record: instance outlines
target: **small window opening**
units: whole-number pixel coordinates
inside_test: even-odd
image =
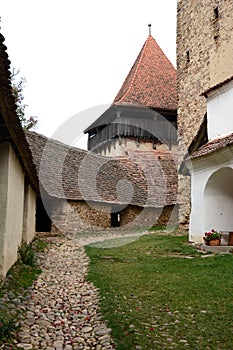
[[[219,11],[218,7],[215,7],[214,10],[214,14],[216,21],[219,17]]]
[[[214,39],[217,44],[219,38],[219,34],[215,34],[217,35],[214,35]]]
[[[111,213],[111,226],[114,227],[120,227],[120,220],[121,222],[120,212],[115,212]]]
[[[186,53],[186,62],[187,64],[190,63],[190,53],[188,50]]]
[[[216,7],[214,9],[214,19],[213,23],[214,29],[214,39],[216,43],[218,43],[219,35],[219,9],[220,8]]]

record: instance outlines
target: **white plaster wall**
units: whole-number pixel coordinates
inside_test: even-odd
[[[206,216],[205,225],[205,230],[208,231],[213,228],[218,230],[227,231],[232,231],[233,227],[233,217],[232,213],[233,203],[233,170],[229,167],[223,167],[216,172],[212,174],[207,183],[204,195],[205,197],[205,212]]]
[[[151,141],[149,142],[143,142],[137,143],[137,141],[131,139],[123,138],[121,139],[117,139],[111,140],[105,148],[99,153],[102,154],[100,155],[113,157],[118,156],[126,156],[126,153],[128,149],[139,150],[146,150],[150,149],[151,150],[153,149],[153,145]]]
[[[25,187],[24,208],[23,229],[23,235],[22,239],[23,241],[28,243],[32,241],[35,236],[36,216],[36,194],[35,192],[30,185],[31,184],[26,184]]]
[[[21,166],[10,144],[5,144],[4,147],[5,156],[6,158],[8,154],[8,160],[5,158],[4,169],[1,170],[7,178],[4,188],[1,183],[1,188],[0,192],[4,195],[4,200],[7,196],[7,200],[4,204],[4,210],[6,212],[1,214],[5,215],[5,222],[4,229],[1,233],[2,238],[3,242],[2,247],[2,255],[3,259],[2,264],[2,275],[5,276],[10,267],[14,264],[17,259],[17,253],[19,244],[20,245],[22,237],[23,223],[24,194],[24,174]]]
[[[204,195],[203,197],[205,185],[209,175],[202,172],[197,173],[193,173],[191,177],[191,211],[189,229],[189,240],[196,242],[202,242],[202,238],[204,231],[205,222],[204,203]]]
[[[4,242],[6,227],[6,218],[7,202],[7,198],[8,176],[8,164],[9,144],[7,143],[2,143],[4,142],[0,143],[0,276],[3,275],[4,253]]]
[[[233,82],[232,82],[225,85],[207,98],[207,102],[208,130],[208,136],[209,140],[213,139],[222,135],[227,134],[233,132]]]
[[[104,156],[109,156],[113,157],[118,156],[126,156],[127,152],[127,150],[137,150],[144,151],[153,150],[153,145],[152,141],[142,140],[140,140],[139,144],[137,141],[132,139],[128,139],[124,137],[124,138],[120,139],[122,140],[116,139],[109,142],[109,148],[108,146],[99,153]],[[156,149],[161,151],[165,150],[169,150],[169,146],[164,143],[161,144],[157,143],[156,145]],[[177,150],[177,146],[176,145],[172,145],[172,150],[176,151]]]
[[[193,161],[193,170],[191,178],[191,211],[189,229],[189,237],[190,241],[199,242],[203,243],[203,237],[205,232],[213,228],[225,231],[232,231],[233,225],[233,217],[232,213],[233,201],[233,172],[226,173],[222,171],[217,182],[214,176],[214,183],[210,191],[209,183],[211,185],[211,176],[221,169],[226,168],[230,170],[233,169],[233,160],[227,158],[223,150],[223,153],[219,152],[219,156],[214,159],[211,157],[206,157],[205,161],[201,158]],[[229,151],[229,157],[232,158],[232,153]],[[225,158],[225,162],[218,161]]]

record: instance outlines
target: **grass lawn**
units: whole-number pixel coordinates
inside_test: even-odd
[[[101,300],[101,310],[110,328],[118,350],[177,349],[211,349],[215,350],[232,349],[233,339],[233,290],[232,255],[217,255],[209,257],[205,257],[189,244],[187,235],[180,236],[152,233],[121,247],[109,248],[99,248],[92,245],[86,246],[86,251],[91,260],[88,277],[99,289]]]

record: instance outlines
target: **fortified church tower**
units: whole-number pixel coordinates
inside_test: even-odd
[[[177,143],[176,129],[177,127],[177,106],[176,83],[176,70],[160,48],[150,33],[136,60],[117,95],[116,96],[110,108],[106,111],[92,124],[85,131],[88,135],[88,150],[107,156],[123,156],[128,155],[128,151],[138,150],[142,151],[155,150],[175,150]]]

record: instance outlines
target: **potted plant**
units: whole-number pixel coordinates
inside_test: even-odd
[[[216,246],[220,245],[221,241],[222,235],[221,233],[213,229],[211,231],[207,232],[205,232],[205,236],[203,238],[206,244],[212,246]]]

